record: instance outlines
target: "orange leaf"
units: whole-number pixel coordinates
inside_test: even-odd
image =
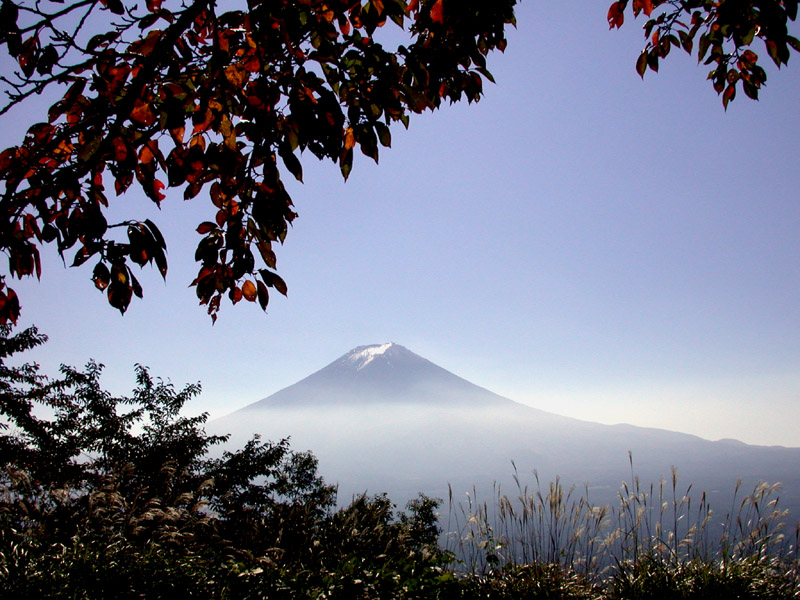
[[[71,155],[73,151],[73,146],[68,139],[64,139],[59,143],[58,147],[54,149],[52,153],[53,157],[57,159],[62,161],[67,159]]]
[[[241,64],[237,63],[224,68],[224,73],[226,78],[231,85],[238,89],[242,89],[249,76],[248,72]]]
[[[139,159],[141,163],[145,164],[149,164],[155,160],[155,156],[152,149],[148,145],[144,145],[140,151],[139,155]]]
[[[180,126],[172,129],[170,129],[170,134],[176,146],[180,146],[183,144],[183,140],[185,133],[185,125]]]
[[[346,152],[351,149],[355,146],[355,141],[353,129],[352,127],[348,127],[345,132],[344,148]]]
[[[430,17],[433,22],[438,23],[443,23],[444,19],[443,14],[443,0],[437,0],[431,9]]]
[[[255,286],[251,280],[246,280],[242,286],[242,293],[245,299],[251,302],[255,301],[257,297],[257,290]]]

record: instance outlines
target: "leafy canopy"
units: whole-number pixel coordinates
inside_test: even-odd
[[[778,68],[788,63],[791,48],[800,52],[800,40],[789,34],[789,22],[797,20],[798,0],[620,0],[612,3],[608,12],[609,28],[621,28],[628,7],[636,18],[642,13],[648,19],[644,26],[646,45],[636,62],[636,70],[642,78],[648,68],[657,72],[660,59],[665,59],[673,47],[681,48],[691,55],[696,52],[698,62],[714,66],[708,76],[716,92],[721,95],[724,108],[735,98],[738,84],[749,98],[757,100],[759,91],[768,78],[759,63],[759,57],[750,47],[757,39],[763,42],[766,52]]]
[[[514,0],[251,0],[236,2],[148,0],[79,0],[65,4],[60,0],[2,0],[0,11],[0,44],[16,60],[13,71],[1,75],[8,99],[0,114],[53,86],[66,93],[49,109],[45,120],[32,126],[20,145],[0,151],[0,249],[9,256],[9,274],[19,278],[41,274],[40,245],[54,242],[61,256],[75,266],[94,261],[93,282],[123,314],[133,297],[143,293],[130,265],[154,264],[165,278],[167,271],[166,242],[151,220],[109,223],[105,215],[110,199],[137,185],[154,204],[163,202],[166,188],[181,188],[186,200],[202,195],[212,201],[208,218],[196,227],[201,237],[194,255],[200,269],[192,284],[201,303],[215,321],[224,294],[235,304],[243,299],[267,307],[270,289],[286,295],[287,287],[276,270],[275,244],[283,241],[296,214],[281,177],[287,173],[302,182],[303,170],[298,154],[305,152],[338,163],[345,179],[351,172],[356,148],[377,162],[380,148],[391,145],[390,125],[408,125],[410,114],[436,109],[443,101],[480,100],[484,78],[493,80],[486,68],[486,54],[506,46],[504,26],[514,23]],[[18,295],[0,279],[0,322],[16,321],[20,309]],[[407,43],[389,49],[377,40],[388,22]]]
[[[380,146],[391,146],[391,125],[408,125],[410,115],[438,108],[443,101],[480,100],[490,50],[506,48],[505,26],[515,23],[513,0],[232,0],[219,7],[211,0],[184,3],[177,0],[76,0],[0,0],[0,47],[14,59],[0,78],[7,100],[0,114],[53,87],[62,95],[42,121],[31,126],[20,145],[0,151],[0,250],[8,255],[11,277],[41,276],[40,246],[53,242],[64,260],[75,266],[93,261],[93,284],[123,313],[142,289],[130,265],[154,264],[164,278],[167,272],[166,244],[155,222],[133,218],[110,224],[106,217],[109,202],[136,185],[157,206],[166,198],[166,188],[182,189],[185,200],[202,195],[211,201],[208,218],[195,227],[200,237],[194,257],[200,266],[193,284],[200,302],[215,321],[224,295],[235,305],[243,299],[267,307],[271,290],[285,295],[288,287],[276,271],[275,244],[282,243],[297,214],[281,178],[287,174],[303,181],[302,153],[339,164],[344,179],[351,173],[356,148],[377,162]],[[680,47],[714,69],[708,74],[726,109],[739,87],[755,100],[767,77],[752,46],[760,38],[773,62],[780,68],[800,42],[787,32],[797,16],[798,0],[618,0],[611,4],[607,18],[611,28],[622,26],[627,12],[648,17],[644,27],[646,46],[635,63],[638,74],[657,69],[673,47]],[[0,323],[16,322],[20,309],[19,298],[0,275]],[[386,46],[378,40],[401,39],[406,43]]]

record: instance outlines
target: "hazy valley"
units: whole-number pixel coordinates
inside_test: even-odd
[[[561,416],[523,405],[480,388],[396,344],[359,347],[297,383],[210,424],[213,431],[231,433],[234,446],[256,433],[269,440],[290,436],[294,449],[313,451],[319,457],[321,474],[330,482],[339,484],[340,502],[347,502],[355,493],[386,493],[400,505],[420,492],[446,499],[449,483],[456,499],[475,488],[479,497],[490,498],[495,481],[510,497],[515,495],[512,460],[523,484],[535,485],[533,470],[545,485],[558,476],[566,485],[586,486],[593,503],[614,503],[621,482],[633,480],[629,456],[633,458],[633,472],[645,486],[670,478],[673,465],[678,471],[678,488],[684,491],[690,484],[696,498],[704,491],[715,513],[730,511],[732,494],[738,479],[743,479],[742,489],[749,492],[757,482],[782,483],[781,504],[800,516],[800,448],[750,446],[730,439],[713,442],[691,435],[627,425],[608,426]]]

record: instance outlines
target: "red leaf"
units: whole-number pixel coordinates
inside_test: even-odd
[[[723,105],[726,110],[729,102],[734,99],[736,91],[735,84],[731,84],[726,88],[722,98]]]
[[[147,56],[152,53],[158,41],[162,34],[162,32],[158,30],[153,30],[148,34],[146,38],[138,40],[129,45],[128,50],[130,52],[139,54],[143,56]]]
[[[36,66],[36,57],[38,45],[38,38],[35,34],[23,42],[19,53],[17,57],[17,60],[24,74],[29,78],[33,73]]]
[[[755,53],[748,49],[742,54],[740,60],[744,65],[751,66],[757,63],[759,57]]]
[[[430,14],[432,22],[437,23],[443,23],[444,19],[443,12],[443,0],[437,0],[431,9],[431,13]]]
[[[621,27],[624,21],[624,15],[623,11],[625,7],[625,3],[620,1],[611,4],[607,16],[610,29]]]
[[[4,286],[0,281],[0,324],[5,324],[9,321],[16,324],[20,311],[19,299],[13,289],[5,287],[6,293],[1,292]]]
[[[127,147],[124,140],[121,136],[118,136],[113,139],[112,143],[114,159],[117,162],[121,162],[125,160],[127,156]]]
[[[217,228],[215,224],[210,222],[203,222],[197,227],[196,231],[200,234],[204,235],[216,229]]]
[[[154,180],[153,184],[153,188],[158,198],[158,201],[165,199],[165,195],[160,191],[165,188],[165,184],[158,180]]]
[[[0,153],[0,174],[5,173],[14,162],[17,155],[17,148],[15,147],[5,149],[5,150]]]
[[[139,124],[146,126],[152,126],[156,121],[156,116],[151,107],[148,103],[143,102],[139,99],[137,99],[131,112],[130,115],[131,120]]]

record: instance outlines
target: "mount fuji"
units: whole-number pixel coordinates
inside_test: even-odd
[[[338,483],[340,501],[356,493],[386,493],[400,505],[420,492],[445,498],[451,488],[456,496],[474,489],[486,499],[496,483],[509,492],[515,467],[524,483],[531,483],[534,469],[544,483],[559,477],[565,483],[588,488],[595,502],[614,502],[621,482],[630,480],[635,473],[645,485],[670,478],[672,466],[678,470],[679,487],[705,492],[713,507],[730,509],[730,498],[738,479],[751,488],[758,482],[782,483],[781,505],[800,516],[800,448],[753,446],[730,440],[710,441],[691,435],[628,425],[604,425],[561,416],[521,404],[473,384],[394,343],[356,347],[327,366],[292,385],[209,424],[214,433],[232,433],[231,443],[242,443],[256,432],[266,439],[290,437],[293,449],[313,451],[319,460],[320,473],[331,483]]]
[[[357,347],[322,369],[296,383],[244,408],[244,412],[260,411],[267,408],[334,407],[358,407],[362,408],[391,405],[410,405],[418,408],[435,406],[455,408],[476,407],[499,407],[518,404],[457,376],[397,344],[389,343]]]

